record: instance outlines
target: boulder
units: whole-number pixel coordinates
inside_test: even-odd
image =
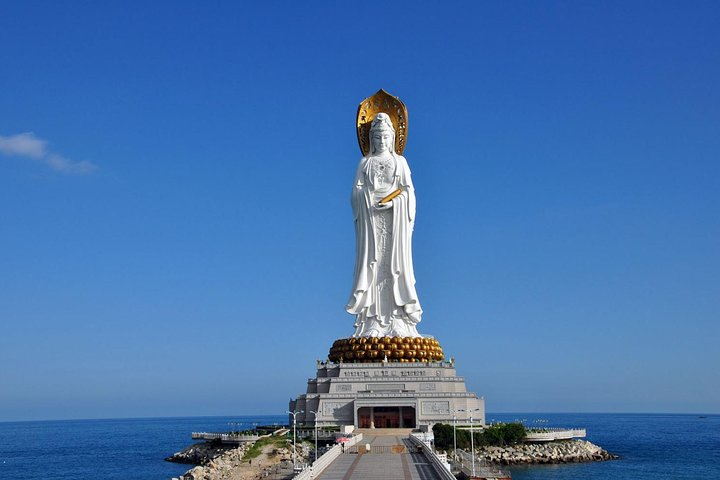
[[[513,464],[554,463],[569,463],[610,460],[618,457],[607,452],[598,446],[584,440],[563,440],[538,444],[521,444],[505,447],[488,446],[479,448],[477,452],[478,457],[490,463],[508,465]]]

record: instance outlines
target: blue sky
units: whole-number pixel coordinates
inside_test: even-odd
[[[284,412],[289,398],[301,392],[334,339],[351,335],[353,319],[342,310],[350,289],[355,244],[348,194],[359,155],[354,126],[357,103],[382,87],[403,99],[409,108],[408,158],[416,188],[418,209],[413,248],[418,292],[425,312],[419,331],[436,336],[473,391],[485,397],[489,412],[720,412],[720,45],[720,8],[716,2],[221,2],[22,2],[0,2],[0,420],[193,415],[275,414]]]

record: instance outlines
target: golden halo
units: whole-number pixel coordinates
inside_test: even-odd
[[[369,135],[369,130],[373,120],[378,113],[382,112],[388,114],[392,122],[395,129],[395,152],[402,155],[406,144],[407,132],[407,124],[408,114],[406,106],[399,98],[392,95],[381,88],[378,92],[362,101],[358,107],[356,127],[359,145],[363,155],[367,156],[370,150]]]

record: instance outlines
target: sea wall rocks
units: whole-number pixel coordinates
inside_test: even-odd
[[[526,443],[503,447],[486,446],[476,449],[477,457],[490,463],[503,465],[522,464],[550,464],[586,462],[612,460],[618,457],[587,441],[575,439],[538,443]]]
[[[241,466],[243,456],[245,452],[245,447],[238,447],[229,449],[208,461],[187,471],[184,475],[179,478],[182,480],[215,480],[231,478],[234,470]]]
[[[233,447],[216,442],[202,442],[193,444],[165,459],[166,461],[176,463],[200,465],[208,463],[213,459],[221,455],[230,450],[237,450],[237,447]]]
[[[248,480],[262,478],[267,475],[267,469],[281,463],[288,463],[292,472],[292,452],[291,447],[274,444],[265,445],[260,455],[252,460],[243,461],[243,457],[252,444],[244,444],[238,447],[223,445],[217,442],[207,442],[192,445],[165,459],[172,462],[196,464],[196,466],[174,480]],[[297,463],[306,463],[311,451],[306,444],[300,444],[297,450]]]

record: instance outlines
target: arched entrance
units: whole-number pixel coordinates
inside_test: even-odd
[[[359,407],[357,416],[359,428],[416,428],[416,411],[414,407],[408,406],[370,406],[368,407]]]

